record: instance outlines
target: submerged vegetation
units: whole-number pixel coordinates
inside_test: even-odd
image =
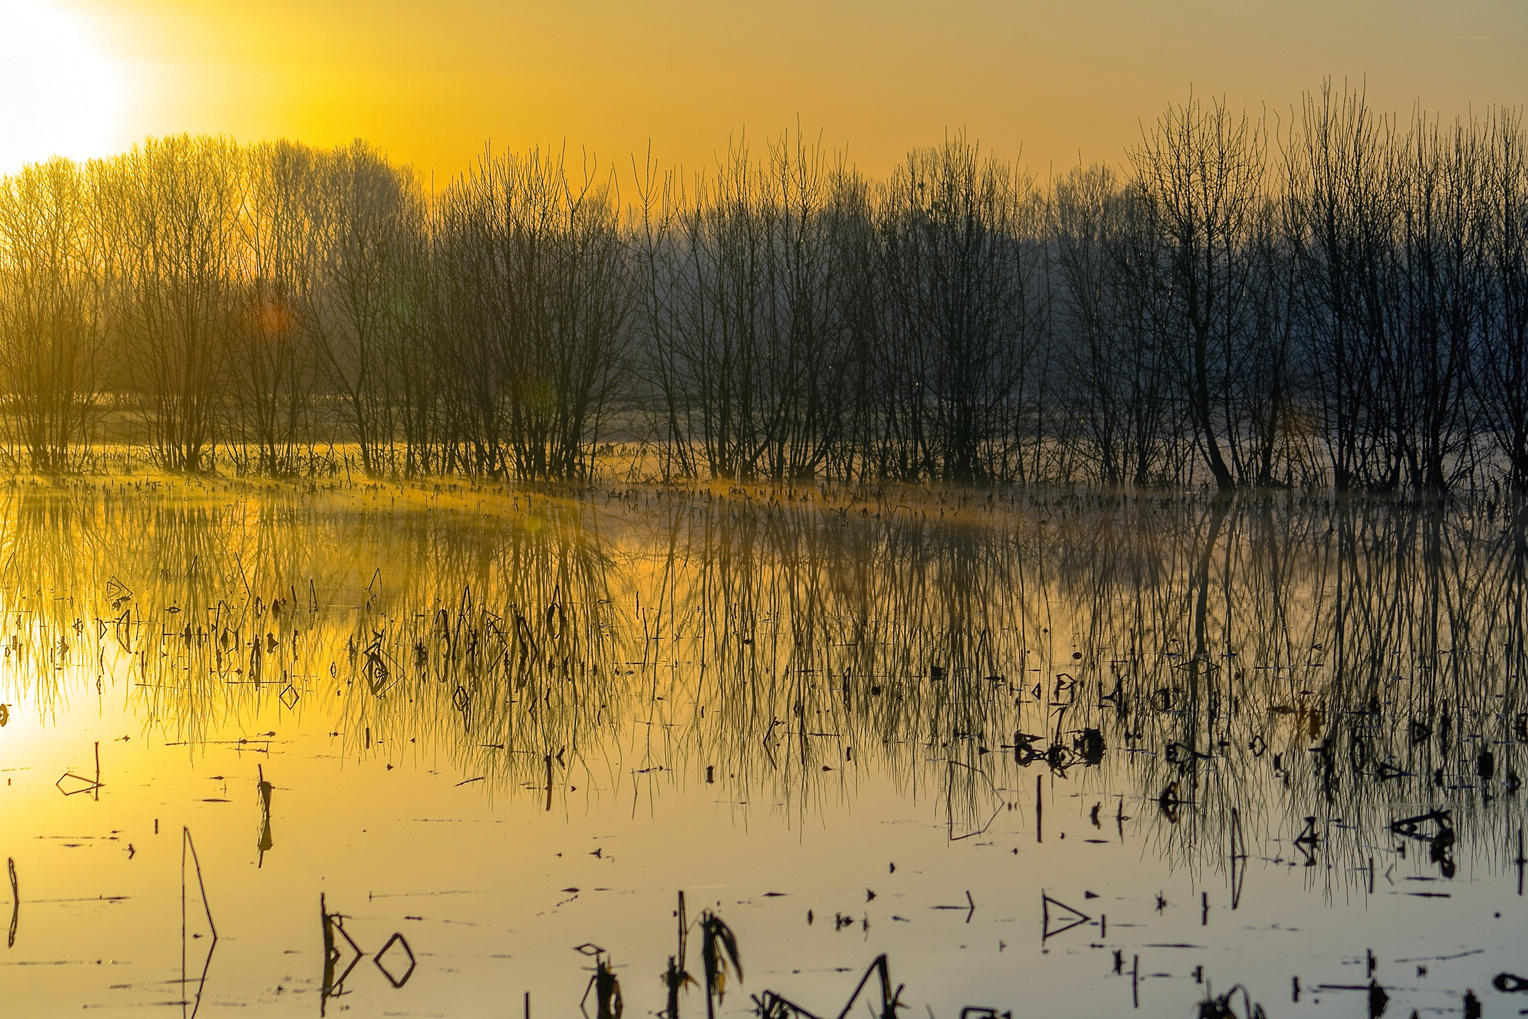
[[[542,1002],[582,994],[586,1014],[825,1016],[919,1008],[932,987],[994,1000],[970,982],[997,973],[1006,996],[1025,944],[1037,950],[1026,995],[1067,967],[1112,968],[1113,989],[1065,990],[1081,1010],[1134,1001],[1171,957],[1206,952],[1198,928],[1221,925],[1235,963],[1236,986],[1178,964],[1179,1000],[1213,1016],[1254,1016],[1270,997],[1268,938],[1285,920],[1301,946],[1316,936],[1313,908],[1368,948],[1365,981],[1313,985],[1411,1003],[1488,986],[1464,937],[1479,938],[1481,895],[1499,919],[1525,878],[1523,782],[1528,762],[1528,516],[1487,499],[1408,500],[1258,491],[1232,496],[906,486],[553,487],[442,481],[304,485],[183,476],[12,482],[0,490],[0,652],[7,745],[34,755],[53,725],[70,771],[17,767],[8,794],[115,811],[100,849],[147,868],[162,814],[182,826],[182,989],[191,1012],[212,984],[223,1000],[260,1000],[259,976],[211,959],[264,937],[286,974],[306,964],[317,1010],[396,992],[474,1015],[476,990],[523,979]],[[809,872],[741,879],[738,862],[701,863],[745,845],[759,862],[791,852],[807,872],[840,865],[817,827],[852,832],[848,892],[828,900]],[[91,814],[45,812],[20,876],[69,873],[40,863],[89,845]],[[47,904],[128,900],[36,897],[21,911],[14,868],[11,940],[34,952]],[[483,970],[487,959],[526,959],[577,922],[563,970]],[[302,945],[282,922],[260,934],[264,897],[300,899]],[[1448,989],[1417,987],[1412,964],[1458,960]],[[950,978],[945,948],[983,942],[992,954]],[[842,950],[804,970],[802,932]],[[508,899],[479,899],[491,873],[504,875]],[[1381,913],[1413,924],[1392,937],[1368,918]],[[679,800],[707,820],[673,827]],[[1491,987],[1513,994],[1521,978],[1503,970]],[[982,1005],[959,1014],[1000,1017],[1008,1007]],[[654,859],[680,861],[656,879]]]
[[[192,744],[259,709],[321,712],[349,754],[443,753],[495,795],[525,796],[553,810],[572,776],[614,774],[632,732],[644,732],[633,776],[702,776],[745,803],[760,792],[798,812],[849,790],[868,769],[941,799],[951,840],[981,833],[996,811],[1033,797],[1033,775],[1109,774],[1097,798],[1124,797],[1092,825],[1129,813],[1162,855],[1229,873],[1247,853],[1343,863],[1321,877],[1373,882],[1363,856],[1382,832],[1424,841],[1448,873],[1459,849],[1502,861],[1528,772],[1528,519],[1467,509],[1421,508],[1264,494],[1237,503],[1181,497],[980,497],[969,491],[863,502],[810,490],[794,496],[665,492],[565,496],[465,488],[439,493],[396,487],[302,495],[233,483],[161,494],[135,483],[11,490],[0,580],[15,595],[3,652],[13,692],[45,713],[78,682],[130,674],[133,710],[170,745]],[[719,927],[703,945],[708,985],[719,973]],[[685,983],[683,939],[669,985]]]
[[[1083,166],[1040,183],[959,135],[910,155],[885,181],[869,180],[838,156],[788,135],[756,152],[739,140],[707,173],[567,166],[561,153],[493,154],[437,192],[363,143],[329,151],[284,141],[246,146],[219,138],[164,137],[104,161],[36,164],[0,181],[0,422],[15,467],[45,473],[147,460],[165,469],[311,476],[427,474],[519,479],[644,478],[1070,483],[1444,492],[1462,487],[1528,491],[1528,164],[1521,115],[1505,109],[1449,125],[1417,112],[1408,122],[1375,114],[1361,94],[1322,87],[1278,126],[1193,97],[1146,128],[1124,167]]]

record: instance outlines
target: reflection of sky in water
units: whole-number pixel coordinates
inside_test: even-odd
[[[111,1015],[181,998],[182,940],[192,1002],[211,942],[192,866],[182,939],[182,826],[191,830],[217,932],[200,1008],[255,1003],[262,1015],[317,1012],[324,974],[319,893],[367,956],[327,1008],[366,1014],[520,1015],[527,990],[536,1016],[574,1014],[593,963],[573,946],[607,949],[631,1015],[662,1008],[676,892],[685,890],[691,918],[711,907],[737,932],[747,980],[731,984],[722,1012],[741,1015],[766,988],[835,1016],[863,969],[882,951],[912,1013],[954,1017],[965,1004],[1053,1015],[1190,1014],[1204,993],[1241,983],[1271,1014],[1363,1015],[1371,954],[1392,1015],[1453,1009],[1470,987],[1491,1013],[1518,1007],[1490,978],[1519,969],[1520,709],[1524,573],[1506,522],[1453,509],[1437,516],[1377,507],[1252,503],[1224,511],[1193,501],[999,503],[903,494],[871,504],[663,494],[570,501],[446,488],[301,493],[240,484],[12,491],[4,510],[3,620],[0,852],[15,859],[21,900],[0,1015],[43,1015],[88,1004]],[[399,931],[419,963],[399,991],[370,960]],[[1408,836],[1391,822],[1447,809]],[[268,829],[258,782],[271,783]],[[695,931],[687,968],[702,972]]]

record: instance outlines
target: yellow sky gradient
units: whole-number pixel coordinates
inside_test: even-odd
[[[1380,109],[1408,111],[1414,101],[1450,116],[1491,105],[1528,103],[1528,5],[1519,0],[1293,0],[1281,3],[1094,0],[781,0],[747,3],[724,0],[571,0],[554,4],[513,0],[0,0],[52,7],[76,17],[111,68],[118,98],[105,148],[121,148],[147,135],[186,131],[230,134],[244,141],[287,136],[326,146],[361,136],[440,182],[467,166],[490,138],[496,147],[565,142],[624,165],[650,143],[660,162],[706,166],[740,129],[759,140],[800,123],[874,175],[884,175],[905,151],[962,128],[1001,156],[1018,156],[1040,176],[1083,160],[1121,161],[1145,121],[1188,93],[1227,95],[1234,104],[1284,110],[1324,76],[1367,81],[1370,98]]]

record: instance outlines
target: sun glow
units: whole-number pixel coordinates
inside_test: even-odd
[[[12,172],[24,164],[60,155],[79,159],[104,155],[119,146],[115,137],[122,90],[117,69],[98,45],[84,19],[60,6],[38,0],[0,0],[0,172]]]

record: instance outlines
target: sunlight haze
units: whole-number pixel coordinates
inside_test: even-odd
[[[1406,112],[1416,101],[1451,118],[1490,104],[1521,105],[1528,77],[1521,55],[1528,40],[1528,7],[1510,0],[1473,0],[1451,4],[1299,1],[1281,4],[993,2],[723,4],[676,0],[647,4],[373,0],[278,0],[257,4],[153,0],[5,0],[0,52],[26,51],[33,61],[0,73],[24,98],[18,142],[14,111],[6,116],[0,159],[8,168],[56,149],[73,155],[169,132],[226,133],[244,141],[287,136],[326,146],[362,136],[428,176],[449,177],[469,165],[490,139],[496,148],[563,142],[622,165],[649,146],[660,163],[707,166],[740,130],[759,141],[799,124],[880,176],[908,151],[963,128],[1000,156],[1019,157],[1036,173],[1097,160],[1117,162],[1167,103],[1196,92],[1227,96],[1234,105],[1283,111],[1326,76],[1366,83],[1377,109]],[[80,24],[105,56],[76,61],[49,27],[35,46],[15,39],[40,23]],[[110,89],[121,110],[98,129],[48,110],[74,110],[91,89]],[[74,76],[61,95],[35,87],[37,71],[67,65]],[[108,58],[122,72],[109,83],[99,69]]]
[[[128,87],[102,46],[101,25],[84,10],[38,0],[0,0],[0,173],[56,154],[79,158],[105,155],[122,147],[131,137],[122,135],[131,121],[124,110]]]

